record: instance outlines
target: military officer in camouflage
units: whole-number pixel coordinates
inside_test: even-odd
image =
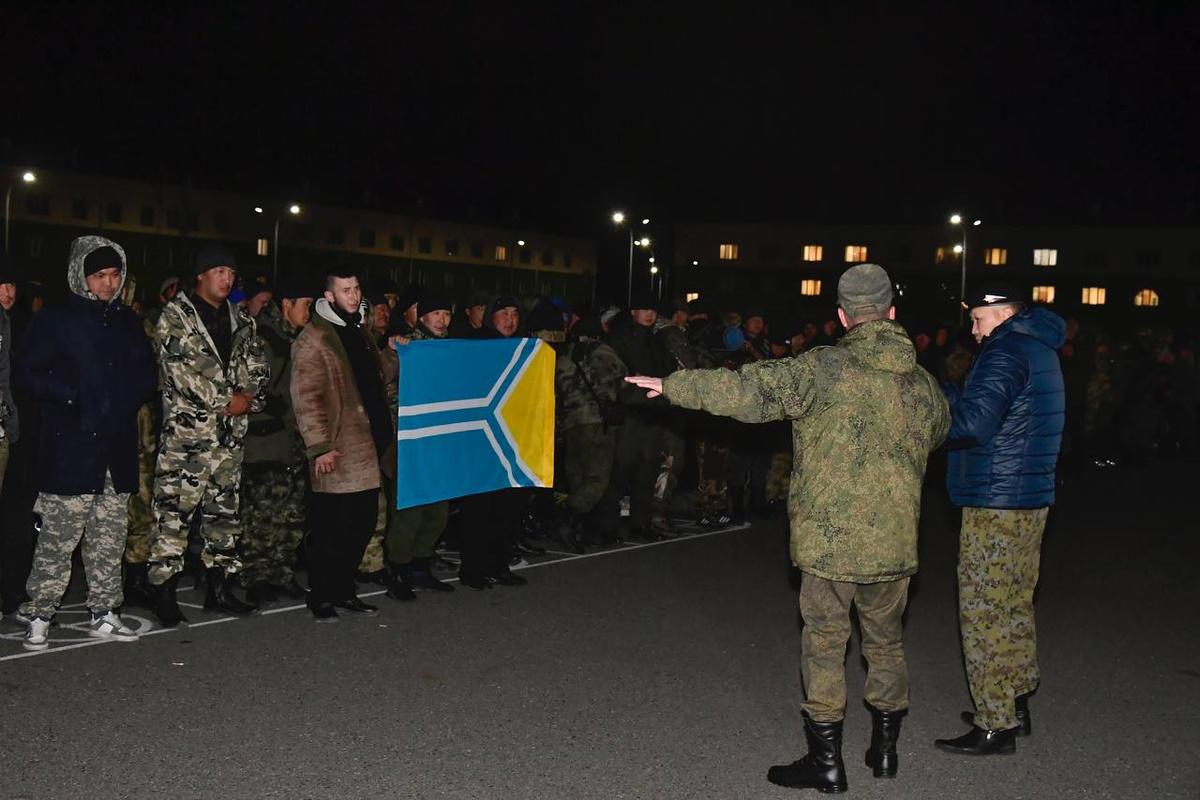
[[[242,521],[240,548],[242,563],[241,582],[251,603],[259,605],[275,601],[279,591],[296,599],[305,596],[293,573],[297,550],[304,536],[306,520],[307,460],[296,424],[290,390],[292,344],[308,322],[314,293],[302,280],[284,278],[255,318],[256,330],[271,370],[263,410],[250,415],[245,440],[241,501]]]
[[[962,755],[1013,754],[1016,736],[1031,734],[1028,698],[1039,685],[1033,600],[1039,572],[1041,539],[1055,494],[1056,470],[1065,419],[1065,391],[1058,351],[1065,341],[1066,322],[1044,307],[1025,308],[1021,294],[1004,284],[985,284],[969,301],[973,333],[981,348],[961,391],[950,385],[952,423],[948,439],[948,487],[952,502],[963,507],[958,566],[960,631],[967,677],[976,712],[962,715],[973,727],[963,736],[934,742],[941,750]]]
[[[160,588],[156,612],[163,624],[171,627],[185,620],[175,598],[176,578],[183,567],[190,534],[195,528],[203,543],[202,558],[209,586],[204,608],[237,613],[251,613],[257,608],[235,597],[226,578],[242,569],[236,548],[240,529],[239,499],[244,443],[249,414],[263,410],[271,371],[250,315],[228,301],[236,275],[235,255],[220,245],[207,245],[197,253],[194,263],[195,281],[189,290],[180,292],[164,309],[156,328],[163,377],[163,427],[157,461],[154,500],[157,528],[151,547],[149,581]]]
[[[908,703],[908,679],[902,643],[902,622],[910,578],[917,570],[917,528],[927,455],[943,441],[950,423],[947,402],[933,377],[917,365],[915,350],[904,329],[896,322],[890,278],[879,265],[861,264],[846,270],[838,284],[838,316],[848,333],[835,346],[816,348],[796,358],[755,362],[733,370],[683,370],[663,379],[637,377],[626,379],[678,405],[754,423],[791,419],[795,465],[788,499],[792,560],[803,574],[799,605],[804,622],[800,649],[806,700],[801,706],[809,752],[793,764],[771,767],[767,779],[779,785],[833,792],[847,789],[841,750],[846,695],[844,659],[851,628],[850,607],[856,605],[862,633],[862,650],[869,666],[865,693],[873,718],[872,741],[866,757],[876,777],[894,777],[897,770],[896,742]]]

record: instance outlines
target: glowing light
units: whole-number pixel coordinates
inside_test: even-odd
[[[955,213],[950,216],[949,221],[951,224],[958,225],[962,223],[962,217],[959,213]]]
[[[626,217],[623,212],[617,211],[612,214],[611,217],[612,221],[617,224],[621,224],[625,221]]]
[[[288,209],[289,213],[293,215],[299,215],[301,212],[301,206],[297,204],[291,204]]]
[[[651,266],[650,271],[651,274],[653,275],[658,273],[658,269],[657,266]]]
[[[646,225],[650,224],[650,219],[648,218],[643,218],[642,221],[642,225]]]
[[[652,241],[648,237],[644,237],[639,240],[638,244],[643,247],[649,247]]]
[[[36,174],[31,171],[27,171],[23,173],[22,178],[23,182],[30,184],[36,182],[37,178]]]
[[[977,219],[973,221],[972,225],[975,226],[980,226],[982,223],[981,219]]]
[[[960,254],[963,252],[963,248],[961,244],[955,244],[952,251],[956,254]]]
[[[264,213],[264,211],[262,207],[257,206],[253,209],[255,213],[260,214]]]
[[[526,243],[525,240],[521,239],[517,241],[517,245],[523,247],[524,247]]]

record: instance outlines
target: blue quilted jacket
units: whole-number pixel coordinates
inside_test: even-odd
[[[1040,306],[1022,311],[1000,325],[985,340],[961,392],[950,391],[952,422],[946,445],[949,449],[948,486],[951,501],[960,506],[1007,509],[1038,508],[1053,505],[1056,469],[1064,423],[1065,394],[1057,350],[1065,340],[1065,323],[1060,317]]]

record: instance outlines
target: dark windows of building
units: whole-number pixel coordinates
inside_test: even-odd
[[[372,229],[364,228],[359,231],[359,246],[363,248],[374,248],[376,245],[376,232]]]
[[[154,227],[156,220],[156,210],[154,206],[144,205],[141,210],[140,219],[140,224],[144,227]]]
[[[543,266],[553,266],[555,262],[554,261],[554,254],[552,250],[546,250],[542,252],[542,257],[541,261]]]
[[[905,245],[898,245],[891,248],[891,262],[898,264],[907,264],[911,263],[912,257],[912,247]]]
[[[182,216],[179,207],[173,205],[168,207],[167,212],[167,227],[177,229],[182,229]]]
[[[35,192],[29,192],[26,197],[26,203],[27,213],[34,215],[48,216],[50,212],[49,209],[49,197],[47,194]]]
[[[1162,253],[1154,251],[1145,251],[1137,253],[1136,260],[1137,266],[1140,268],[1152,269],[1161,267],[1162,263]]]
[[[122,219],[122,208],[120,203],[116,201],[109,201],[105,207],[105,218],[106,222],[114,224],[120,224]]]
[[[476,259],[483,259],[483,245],[479,242],[472,242],[471,247],[471,258]]]
[[[459,246],[458,240],[454,239],[449,239],[445,241],[445,255],[452,258],[458,254]]]
[[[72,218],[80,220],[88,219],[88,202],[86,198],[82,197],[75,197],[72,202]]]
[[[563,254],[563,267],[568,269],[572,268],[572,264],[573,258],[571,252],[567,252]]]
[[[777,243],[768,243],[761,246],[760,251],[760,256],[761,260],[770,262],[779,260],[781,249]]]
[[[1109,262],[1108,253],[1098,250],[1089,250],[1084,255],[1084,265],[1089,269],[1103,269],[1107,267]]]
[[[432,251],[432,241],[431,237],[419,237],[417,243],[418,252],[424,254],[430,254]]]
[[[327,244],[334,246],[342,246],[345,242],[345,229],[339,226],[331,226],[327,231]]]
[[[406,242],[404,235],[392,234],[390,237],[390,249],[394,251],[404,251]]]
[[[531,264],[532,260],[532,251],[527,248],[522,248],[519,252],[519,260],[521,264]]]

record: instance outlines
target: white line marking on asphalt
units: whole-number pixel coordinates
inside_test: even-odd
[[[605,550],[582,554],[566,554],[561,558],[513,567],[514,571],[565,563],[686,541],[746,530],[751,526],[748,522],[714,531],[684,534],[674,538],[653,542],[631,544],[627,543]],[[138,634],[144,637],[231,622],[241,619],[265,616],[300,610],[307,610],[307,605],[301,604],[269,609],[247,617],[226,616],[189,623],[185,626],[152,629]],[[81,648],[115,643],[107,639],[90,639],[66,644],[53,646],[45,650],[20,652],[0,657],[1,662],[47,655]],[[387,593],[383,588],[368,592],[359,592],[359,597],[372,597]],[[457,577],[443,579],[448,583],[459,582]],[[192,604],[179,603],[193,608],[203,608]],[[74,608],[83,604],[74,604],[61,609]]]

